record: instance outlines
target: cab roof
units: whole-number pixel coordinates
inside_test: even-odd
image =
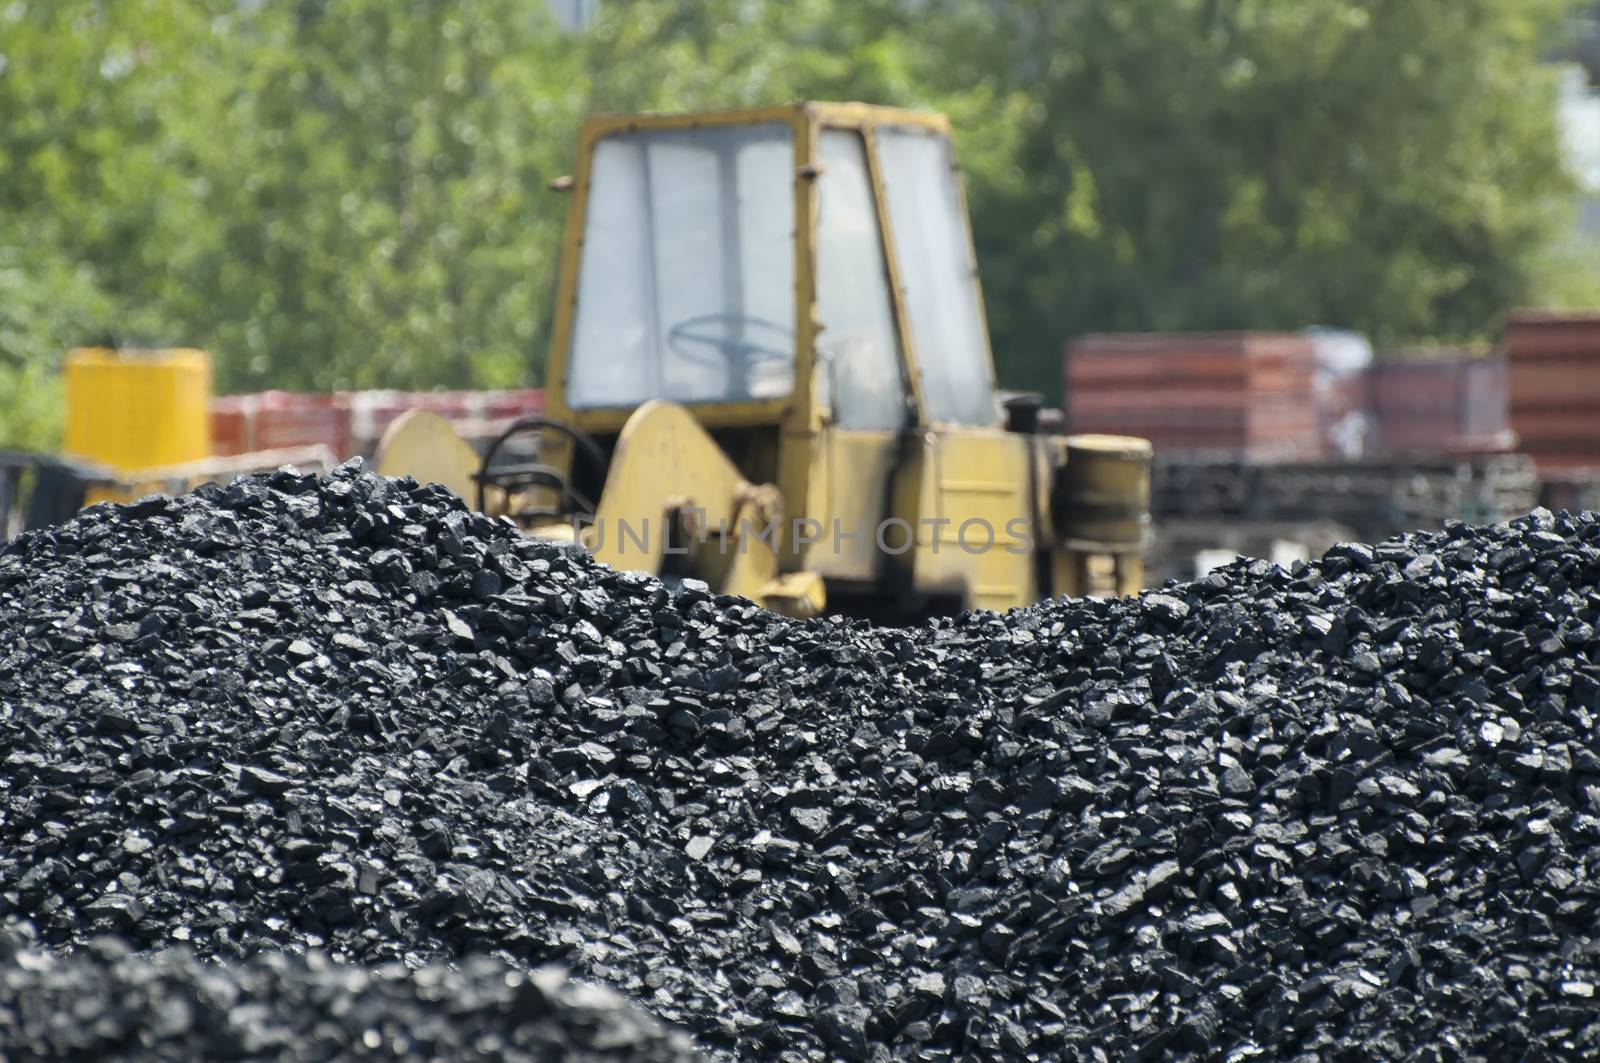
[[[783,105],[671,113],[594,114],[585,121],[582,131],[586,140],[615,132],[642,129],[689,128],[705,125],[753,124],[780,122],[797,126],[818,125],[841,127],[862,127],[880,125],[911,125],[949,136],[950,126],[947,116],[938,112],[853,102],[802,101]]]

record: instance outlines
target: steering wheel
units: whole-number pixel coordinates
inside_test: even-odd
[[[594,517],[595,503],[572,488],[567,477],[553,466],[536,461],[495,467],[494,460],[505,443],[512,437],[548,429],[573,440],[575,454],[586,459],[602,483],[608,464],[603,450],[593,437],[572,425],[538,416],[529,416],[514,421],[487,448],[474,478],[477,484],[477,507],[480,513],[486,510],[486,488],[491,485],[500,488],[509,497],[516,492],[534,487],[549,487],[560,493],[560,514],[576,513],[582,516]]]
[[[789,327],[761,318],[728,313],[714,313],[687,318],[671,326],[665,342],[672,352],[687,362],[717,368],[731,361],[739,361],[747,365],[775,361],[790,361],[793,356],[793,331]],[[743,335],[750,332],[765,338],[766,342],[752,341]],[[718,324],[726,326],[719,334],[710,327]]]

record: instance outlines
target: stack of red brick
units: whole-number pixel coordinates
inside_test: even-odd
[[[1519,441],[1519,449],[1533,458],[1541,473],[1600,470],[1600,314],[1588,315],[1522,313],[1513,317],[1507,325],[1505,343],[1509,369],[1510,417]]]
[[[1333,348],[1321,352],[1317,333],[1247,333],[1091,335],[1071,344],[1066,356],[1065,391],[1068,430],[1144,436],[1165,452],[1218,451],[1253,460],[1335,460],[1363,457],[1399,458],[1504,451],[1516,442],[1507,418],[1507,360],[1458,350],[1403,351],[1368,365]],[[1590,413],[1591,422],[1600,440],[1600,414]]]
[[[1507,419],[1505,358],[1495,355],[1475,356],[1465,351],[1404,351],[1371,366],[1365,374],[1366,405],[1372,420],[1370,451],[1386,456],[1460,454],[1509,450],[1514,441]]]
[[[1150,439],[1158,449],[1229,451],[1257,459],[1302,459],[1320,457],[1326,448],[1314,386],[1317,364],[1316,343],[1306,334],[1236,332],[1199,334],[1106,334],[1085,336],[1071,345],[1066,361],[1065,386],[1067,423],[1071,432],[1133,435]]]
[[[537,414],[543,411],[543,392],[539,388],[502,391],[452,391],[430,392],[368,391],[311,394],[276,391],[217,397],[212,404],[213,451],[221,457],[294,446],[325,444],[340,458],[372,455],[385,429],[403,413],[417,408],[435,412],[456,424],[469,437],[482,434],[519,417]]]

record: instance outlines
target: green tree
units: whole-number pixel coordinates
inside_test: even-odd
[[[11,3],[0,7],[0,446],[49,447],[57,441],[60,425],[59,364],[67,347],[121,340],[138,312],[113,297],[117,277],[148,270],[148,246],[136,239],[166,177],[156,163],[162,128],[156,113],[166,87],[151,54],[178,38],[183,20],[170,16],[159,3],[130,0],[118,3]]]
[[[0,246],[0,448],[50,450],[59,443],[62,392],[59,374],[62,355],[68,348],[101,341],[105,324],[111,317],[110,300],[97,288],[87,271],[51,254],[32,254],[24,248]]]
[[[200,62],[218,86],[175,130],[174,164],[199,185],[194,209],[218,229],[217,239],[192,241],[181,228],[166,226],[154,237],[171,251],[171,266],[154,297],[195,329],[221,358],[220,379],[229,387],[398,387],[506,385],[524,381],[539,346],[564,201],[546,190],[576,129],[578,100],[567,90],[573,54],[559,32],[521,0],[428,0],[399,6],[378,0],[333,0],[243,9],[216,22]]]
[[[1561,164],[1543,55],[1572,5],[1560,0],[1070,0],[607,0],[589,31],[562,32],[533,0],[294,0],[13,0],[0,6],[0,300],[0,369],[13,384],[0,397],[0,439],[49,436],[40,389],[64,346],[102,336],[127,343],[203,345],[215,354],[223,388],[514,384],[540,377],[566,200],[545,185],[571,168],[574,134],[585,111],[697,108],[849,97],[950,112],[965,165],[997,357],[1006,382],[1057,392],[1061,344],[1084,330],[1338,325],[1368,331],[1379,343],[1486,338],[1511,306],[1596,292],[1593,250],[1562,239],[1573,191]]]
[[[1023,0],[984,9],[990,32],[967,34],[996,43],[988,61],[1031,85],[1036,103],[1016,165],[1027,179],[980,190],[979,225],[988,278],[1006,312],[993,324],[1012,373],[1055,390],[1061,341],[1089,330],[1295,327],[1315,323],[1358,329],[1381,345],[1425,339],[1460,340],[1491,335],[1509,308],[1542,299],[1550,247],[1572,221],[1573,191],[1554,130],[1552,75],[1540,58],[1568,5],[1564,0],[1117,0],[1113,2]]]

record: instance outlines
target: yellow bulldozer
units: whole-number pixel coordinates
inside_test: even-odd
[[[894,620],[978,608],[1002,610],[1058,594],[1137,591],[1148,518],[1150,446],[1140,439],[1043,433],[1039,397],[998,392],[965,204],[947,120],[939,115],[857,104],[808,104],[688,115],[594,117],[580,132],[576,173],[554,184],[571,197],[546,373],[546,413],[514,424],[480,455],[436,415],[416,411],[395,422],[374,458],[377,471],[444,483],[490,514],[508,516],[534,536],[576,541],[616,568],[691,579],[797,617],[827,612]]]

